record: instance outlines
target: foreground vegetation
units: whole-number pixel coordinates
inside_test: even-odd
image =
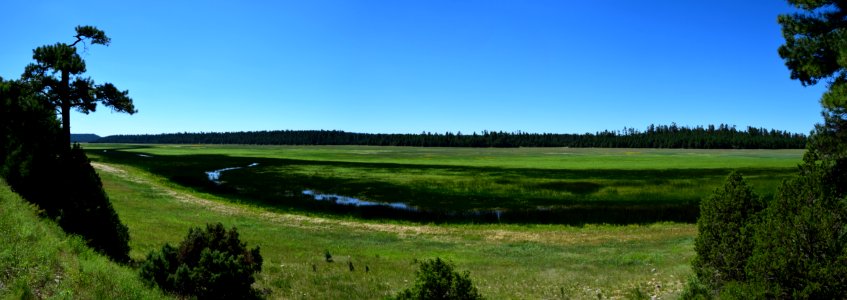
[[[220,223],[206,225],[205,231],[202,227],[190,228],[185,240],[175,247],[165,243],[160,251],[150,252],[140,267],[141,277],[167,291],[183,297],[195,297],[199,299],[254,299],[258,296],[252,285],[255,281],[254,274],[261,271],[262,261],[259,248],[248,249],[240,239],[236,227],[228,230]]]
[[[137,166],[180,184],[279,210],[325,212],[371,218],[403,219],[422,221],[455,221],[533,223],[614,223],[623,224],[662,221],[695,222],[700,199],[719,186],[731,169],[739,169],[762,195],[769,197],[781,181],[792,176],[803,150],[708,150],[531,148],[509,149],[431,148],[343,146],[298,147],[282,146],[224,146],[112,145],[90,144],[85,146],[93,160]],[[402,202],[422,211],[399,211],[382,207],[341,207],[325,201],[314,201],[304,190],[352,197],[372,202],[391,203]],[[243,167],[221,173],[219,185],[208,180],[206,172],[230,167]]]
[[[97,84],[84,74],[86,70],[85,62],[77,51],[76,44],[108,44],[110,40],[103,31],[91,26],[77,26],[71,44],[61,42],[33,49],[34,62],[28,65],[20,79],[7,81],[0,77],[0,177],[26,200],[42,209],[45,216],[56,221],[59,226],[68,233],[80,235],[89,246],[119,262],[128,262],[129,238],[126,228],[112,207],[93,168],[89,164],[88,158],[78,146],[70,143],[70,110],[75,109],[84,113],[94,111],[99,104],[121,112],[134,113],[134,107],[126,91],[119,91],[112,83]],[[56,117],[57,112],[61,112],[61,121]]]
[[[455,262],[457,270],[469,270],[480,294],[490,299],[591,298],[629,295],[638,292],[671,299],[680,292],[686,277],[690,274],[689,263],[693,254],[693,241],[696,231],[694,225],[667,223],[622,226],[588,225],[578,227],[558,225],[485,225],[455,224],[449,225],[415,224],[396,221],[374,222],[349,218],[323,217],[273,212],[252,205],[234,204],[225,199],[176,185],[166,178],[130,166],[96,163],[109,197],[132,234],[130,258],[141,260],[151,251],[158,251],[163,243],[177,244],[189,228],[216,222],[238,228],[242,241],[261,247],[264,264],[254,286],[270,298],[327,299],[373,299],[393,296],[412,285],[419,261],[438,257]],[[326,262],[328,253],[335,262]]]
[[[106,257],[88,248],[83,240],[76,236],[68,236],[55,223],[38,218],[37,210],[11,191],[4,181],[0,180],[0,299],[58,298],[63,299],[153,299],[166,298],[161,292],[144,284],[133,269],[113,263]]]
[[[718,160],[698,152],[626,151],[639,159],[623,159],[620,153],[590,153],[577,160],[544,158],[522,151],[491,157],[492,149],[468,156],[442,150],[442,160],[430,156],[402,158],[404,151],[388,151],[374,158],[339,159],[344,155],[326,155],[326,147],[306,154],[317,159],[294,158],[261,151],[228,148],[179,154],[180,150],[109,148],[96,157],[109,194],[115,197],[114,211],[98,176],[79,147],[69,148],[69,109],[92,112],[98,102],[122,112],[134,113],[133,101],[111,84],[96,85],[83,74],[86,66],[74,48],[77,43],[109,44],[104,32],[92,26],[77,26],[76,42],[37,47],[21,81],[0,82],[0,175],[40,211],[26,207],[0,182],[2,245],[0,253],[0,290],[4,297],[111,298],[153,298],[163,296],[93,252],[84,243],[120,262],[141,262],[144,277],[181,294],[205,296],[224,279],[251,295],[287,298],[377,298],[456,293],[493,298],[681,297],[841,299],[847,290],[847,131],[847,66],[844,59],[845,4],[838,1],[789,0],[800,11],[778,17],[787,43],[778,50],[794,78],[809,86],[825,79],[829,88],[822,98],[824,123],[816,126],[795,177],[786,174],[774,152],[732,152]],[[400,200],[405,212],[429,216],[424,221],[471,217],[467,223],[411,223],[395,220],[408,214],[382,209],[383,214],[324,201],[317,205],[318,196],[342,199],[346,195],[381,203]],[[725,185],[693,210],[703,188],[731,169],[740,170],[757,188],[751,188],[743,176],[732,172]],[[203,223],[212,223],[205,233],[195,228],[177,250],[168,245],[178,233]],[[235,229],[225,232],[223,223],[244,229],[246,239],[270,252],[260,257],[258,247],[248,251]],[[496,222],[533,224],[475,224],[485,212],[496,212]],[[676,223],[646,223],[659,220],[689,220],[700,212],[698,227]],[[457,273],[442,258],[476,274],[472,285],[469,273]],[[83,238],[68,238],[57,233],[56,224],[69,232],[81,234]],[[47,215],[57,223],[31,221],[36,213]],[[410,267],[422,266],[411,289]],[[583,226],[541,225],[556,220]],[[234,274],[254,273],[263,269],[257,280]],[[385,150],[360,148],[365,156]],[[53,114],[58,109],[63,115],[61,128]],[[770,192],[777,179],[784,179],[775,193]],[[122,223],[115,211],[126,216],[128,227]],[[224,247],[213,237],[228,237]],[[352,216],[382,218],[368,222]],[[631,223],[640,225],[614,226],[607,223]],[[161,253],[150,249],[164,243]],[[693,278],[686,262],[693,261]],[[429,283],[449,279],[436,287]],[[571,156],[577,152],[550,153]]]

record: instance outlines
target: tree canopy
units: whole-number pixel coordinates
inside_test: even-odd
[[[821,80],[827,80],[830,88],[822,95],[821,102],[826,109],[844,109],[847,105],[847,75],[845,71],[847,67],[847,10],[847,2],[831,0],[789,0],[788,2],[801,9],[801,12],[790,14],[780,15],[777,20],[782,27],[785,44],[778,48],[778,52],[791,72],[791,78],[798,80],[805,86],[817,84]]]

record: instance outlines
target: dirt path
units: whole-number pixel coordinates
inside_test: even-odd
[[[566,226],[548,226],[549,230],[540,230],[536,227],[477,225],[450,225],[452,226],[390,224],[366,221],[351,221],[267,211],[261,209],[206,199],[167,187],[140,176],[135,176],[118,165],[91,162],[92,166],[101,172],[105,172],[129,181],[147,186],[175,200],[227,215],[236,215],[256,217],[287,227],[313,228],[331,228],[344,230],[373,231],[393,233],[401,237],[426,235],[441,239],[459,239],[469,236],[477,236],[485,240],[496,242],[535,242],[551,244],[592,244],[608,242],[621,242],[659,238],[666,239],[671,236],[693,236],[696,232],[696,227],[689,225],[667,226],[623,226],[615,230],[610,230],[606,227],[596,227],[588,226],[581,228]]]

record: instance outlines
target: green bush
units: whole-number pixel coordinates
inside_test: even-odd
[[[752,234],[757,214],[763,209],[762,201],[746,183],[741,175],[733,171],[728,177],[724,186],[716,190],[712,196],[702,201],[700,205],[700,215],[697,223],[699,234],[695,241],[695,250],[697,255],[693,263],[693,269],[700,282],[715,290],[719,289],[722,285],[728,282],[746,280],[745,266],[753,248]]]
[[[454,270],[453,265],[438,258],[421,262],[419,271],[416,272],[416,278],[415,285],[411,288],[403,291],[397,295],[397,299],[483,299],[469,277],[469,272],[460,273]]]
[[[253,298],[258,296],[251,286],[255,282],[254,274],[261,271],[262,258],[258,247],[248,250],[245,243],[240,241],[236,228],[227,231],[222,224],[208,224],[204,230],[200,228],[191,228],[185,240],[176,248],[166,243],[160,252],[154,251],[148,254],[146,261],[141,266],[140,271],[142,278],[158,285],[164,290],[184,296],[195,296],[199,299],[236,299]]]

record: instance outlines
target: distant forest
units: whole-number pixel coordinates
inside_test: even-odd
[[[673,125],[651,125],[644,131],[629,128],[619,131],[604,131],[595,133],[575,134],[565,134],[485,131],[471,134],[453,133],[387,134],[353,133],[333,130],[279,131],[228,132],[220,133],[178,133],[147,135],[112,135],[93,141],[99,143],[182,144],[242,144],[265,145],[363,145],[386,146],[451,147],[589,147],[612,148],[681,148],[704,149],[800,149],[805,147],[806,135],[777,130],[749,127],[744,131],[728,125],[688,127]]]
[[[92,142],[96,141],[101,138],[100,136],[93,134],[70,134],[70,139],[72,143],[85,143]]]

